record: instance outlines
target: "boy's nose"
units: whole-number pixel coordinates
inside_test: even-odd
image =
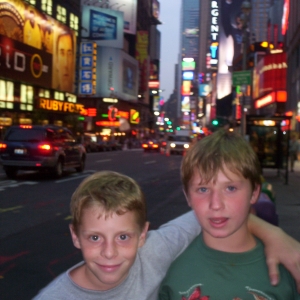
[[[110,259],[116,256],[117,254],[117,248],[114,242],[106,241],[108,242],[105,242],[101,250],[101,255],[109,259]]]
[[[217,192],[219,191],[216,191],[212,192],[212,193],[209,205],[210,209],[215,210],[219,210],[223,208],[224,206],[224,202],[223,204],[221,193]]]

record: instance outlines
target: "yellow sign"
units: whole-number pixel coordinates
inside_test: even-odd
[[[39,100],[38,108],[47,110],[54,111],[63,112],[80,114],[81,113],[83,114],[85,111],[84,106],[83,104],[66,102],[56,100],[41,98]]]

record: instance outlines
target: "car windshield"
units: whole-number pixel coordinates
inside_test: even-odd
[[[22,129],[16,128],[18,129],[11,129],[7,134],[5,138],[6,141],[40,141],[45,140],[46,136],[46,132],[45,130],[41,130],[29,129],[31,130]]]
[[[171,136],[167,139],[170,141],[176,141],[187,142],[191,142],[191,141],[190,137],[186,136]]]

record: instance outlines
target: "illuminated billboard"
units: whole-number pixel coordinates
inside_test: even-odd
[[[98,46],[112,47],[117,48],[123,48],[123,12],[91,6],[83,6],[82,19],[82,29],[81,34],[83,39],[96,42]]]
[[[188,96],[184,96],[183,98],[182,96],[181,107],[181,111],[184,112],[189,112],[191,110],[190,103],[190,97]]]
[[[138,88],[138,61],[120,49],[107,47],[97,47],[97,63],[96,70],[97,80],[100,84],[96,84],[96,92],[97,96],[102,97],[115,97],[120,98],[126,100],[137,100]]]
[[[149,74],[148,65],[149,65],[148,58],[148,45],[149,35],[147,31],[138,31],[136,37],[136,42],[135,57],[139,63],[139,88],[140,92],[144,92],[147,90],[147,86],[149,81],[149,77],[148,72]]]
[[[194,72],[192,71],[184,71],[182,74],[182,79],[185,80],[193,80],[194,78]]]
[[[281,53],[269,54],[260,59],[257,65],[253,71],[253,98],[255,99],[273,91],[280,90],[286,90],[286,81],[287,63],[286,52]]]
[[[243,37],[243,32],[241,18],[242,13],[241,8],[243,0],[227,1],[224,0],[220,1],[212,1],[218,8],[220,16],[218,37],[219,41],[218,50],[218,67],[217,90],[217,98],[221,99],[228,95],[232,92],[232,87],[231,80],[232,70],[234,62],[241,54],[242,45]]]
[[[136,26],[137,10],[137,0],[108,0],[107,3],[109,7],[105,10],[109,12],[114,11],[118,11],[122,13],[124,22],[123,23],[124,25],[123,29],[125,33],[134,34],[136,34],[136,30],[137,24]],[[95,7],[100,8],[102,4],[103,5],[102,1],[94,1],[92,5]],[[85,0],[81,0],[81,6],[86,5],[87,1]]]
[[[194,61],[182,61],[182,71],[186,71],[191,70],[191,71],[195,70],[196,64],[196,62]]]
[[[10,0],[5,1],[0,0],[0,63],[1,67],[0,72],[0,76],[41,86],[47,88],[51,88],[72,93],[74,92],[74,83],[76,47],[76,33],[66,26],[45,14],[40,12],[25,2],[17,0],[12,1]],[[68,53],[67,57],[64,53]]]
[[[184,80],[183,82],[182,80],[181,95],[191,95],[192,82],[190,81],[188,81]]]

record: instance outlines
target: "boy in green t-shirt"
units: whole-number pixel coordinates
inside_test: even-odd
[[[261,173],[259,161],[255,153],[247,141],[239,135],[224,129],[222,129],[196,143],[187,153],[182,162],[181,175],[184,190],[189,206],[193,209],[203,231],[191,244],[172,264],[160,288],[159,299],[202,299],[217,300],[224,299],[228,300],[273,299],[300,299],[295,282],[288,271],[280,265],[280,283],[276,286],[272,286],[269,281],[268,273],[263,244],[249,230],[247,225],[250,208],[257,201],[261,187]]]

